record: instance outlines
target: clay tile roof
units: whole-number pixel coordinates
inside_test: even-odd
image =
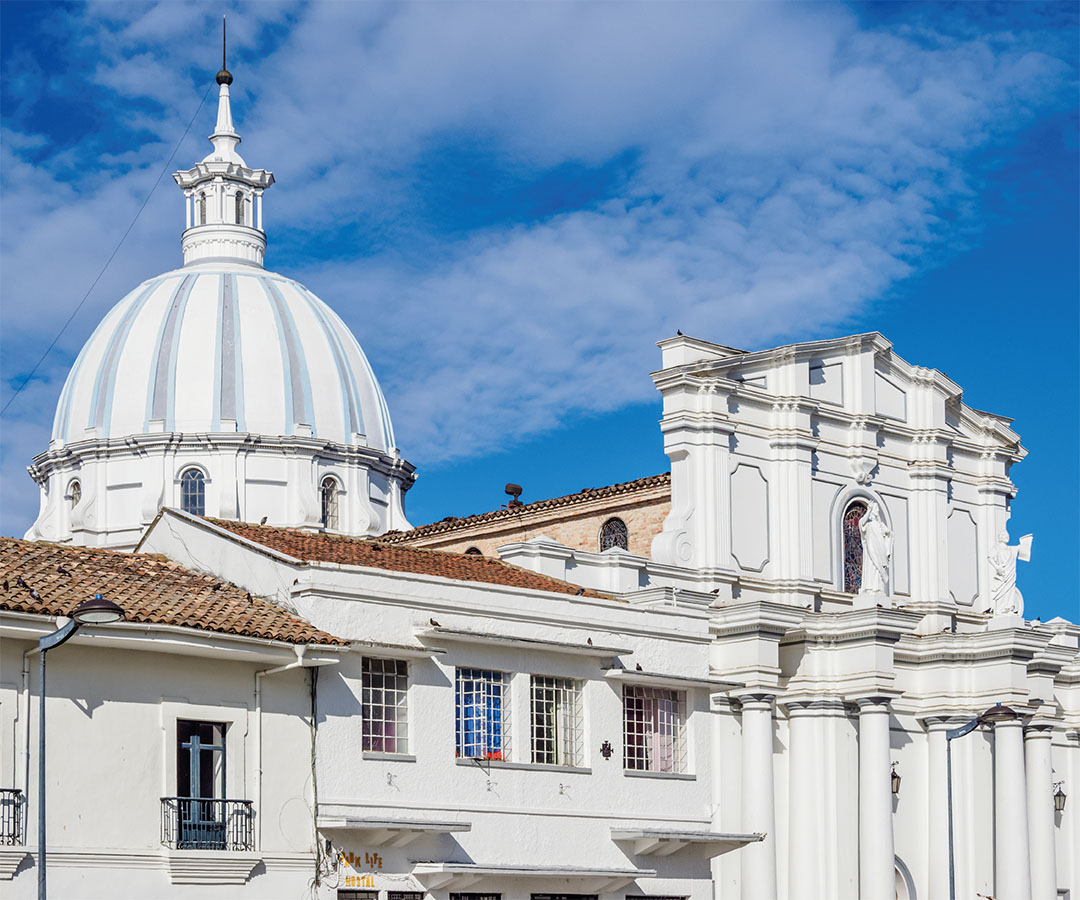
[[[443,520],[418,527],[406,532],[394,531],[382,535],[379,539],[386,543],[406,543],[421,538],[465,528],[482,523],[525,515],[530,513],[577,505],[600,499],[616,497],[656,488],[669,487],[671,478],[669,472],[617,484],[596,488],[586,488],[572,494],[532,502],[515,507],[506,507],[478,514],[462,517],[449,517]]]
[[[567,582],[541,575],[496,559],[461,553],[404,546],[392,546],[378,540],[244,523],[230,520],[210,519],[213,524],[245,539],[304,561],[336,563],[442,577],[460,581],[477,582],[598,598],[610,598],[608,595]]]
[[[209,631],[285,642],[345,646],[348,642],[322,631],[268,601],[253,596],[238,587],[184,568],[161,556],[79,547],[0,537],[0,610],[49,615],[69,615],[79,603],[99,593],[123,607],[128,622],[188,627]]]

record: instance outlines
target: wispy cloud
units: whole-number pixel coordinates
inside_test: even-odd
[[[837,329],[898,280],[954,249],[973,227],[982,177],[972,154],[1006,142],[1042,112],[1066,101],[1071,72],[1041,21],[975,22],[970,18],[870,21],[841,6],[753,4],[312,4],[250,4],[232,16],[236,109],[248,162],[273,168],[279,183],[266,197],[271,260],[319,291],[356,331],[386,387],[402,448],[415,463],[471,454],[546,429],[574,413],[614,409],[650,396],[655,341],[678,328],[732,344],[755,345]],[[82,90],[98,105],[98,129],[80,136],[39,114],[50,98],[28,95],[11,111],[4,139],[4,375],[7,391],[93,276],[132,215],[217,64],[214,9],[173,4],[134,8],[103,3],[51,24],[80,64],[54,76],[65,90]],[[30,398],[21,398],[4,434],[5,530],[17,530],[31,514],[33,493],[18,475],[29,445],[44,449],[54,400],[72,355],[110,302],[143,278],[177,264],[181,210],[166,183]],[[203,154],[196,140],[179,154],[182,166]],[[537,212],[536,191],[563,199]],[[206,109],[200,137],[213,121]]]

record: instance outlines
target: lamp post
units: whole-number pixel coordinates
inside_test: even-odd
[[[60,646],[68,640],[85,624],[108,624],[124,619],[124,611],[117,605],[97,593],[93,599],[84,601],[73,612],[69,621],[58,630],[39,639],[40,703],[39,726],[38,788],[38,900],[46,900],[46,787],[45,764],[46,742],[46,655],[48,651]]]
[[[948,807],[949,890],[950,900],[956,900],[955,886],[953,808],[951,745],[952,740],[965,736],[980,725],[994,726],[998,721],[1012,720],[1018,717],[1015,711],[999,702],[981,715],[972,719],[963,725],[946,732],[946,756]]]

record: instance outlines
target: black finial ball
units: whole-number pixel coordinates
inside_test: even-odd
[[[219,85],[230,85],[233,81],[233,77],[229,71],[224,68],[217,73],[216,80]]]

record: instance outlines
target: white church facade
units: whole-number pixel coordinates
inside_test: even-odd
[[[322,900],[856,900],[1055,900],[1080,897],[1080,826],[1069,795],[1080,782],[1080,626],[1026,619],[1016,574],[1038,549],[1037,536],[1008,536],[1013,466],[1027,454],[1006,418],[972,409],[944,373],[906,363],[877,332],[749,352],[681,334],[660,342],[661,435],[671,473],[420,527],[408,524],[404,500],[415,473],[396,446],[386,402],[359,343],[332,309],[297,282],[264,270],[263,194],[274,177],[240,158],[224,69],[212,153],[175,179],[185,194],[184,266],[142,283],[108,313],[78,356],[59,399],[51,442],[29,468],[41,489],[41,512],[23,540],[4,541],[0,633],[0,892],[15,899],[37,895],[37,640],[94,591],[124,607],[125,622],[87,627],[48,657],[47,874],[54,897],[312,897]]]

